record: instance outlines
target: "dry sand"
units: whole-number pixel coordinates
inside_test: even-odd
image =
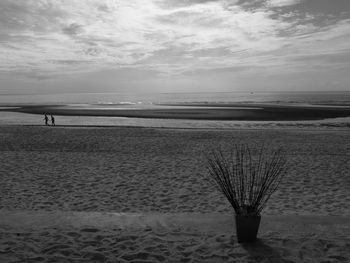
[[[34,262],[69,262],[70,257],[75,262],[123,262],[127,261],[138,262],[345,262],[349,259],[349,240],[348,235],[350,211],[349,180],[350,135],[348,131],[260,130],[157,129],[153,128],[82,128],[23,126],[2,126],[0,130],[1,181],[0,188],[0,227],[1,233],[0,262]],[[232,211],[225,200],[202,178],[205,173],[203,152],[212,147],[229,145],[236,142],[254,144],[265,141],[287,148],[291,169],[278,191],[269,202],[263,215],[267,217],[284,215],[272,224],[268,224],[261,233],[261,242],[251,248],[234,243],[233,221],[226,215]],[[111,215],[103,212],[132,212],[156,216],[141,216],[136,226],[125,225],[121,218],[113,218],[116,224],[98,225],[93,221],[106,221]],[[84,213],[70,215],[75,224],[65,223],[71,211],[80,211]],[[204,222],[206,218],[212,217],[214,213],[218,221]],[[180,218],[173,224],[169,224],[169,218]],[[83,220],[95,214],[95,219],[87,222]],[[197,218],[187,224],[186,218]],[[199,228],[200,224],[209,224],[209,227]],[[53,218],[62,218],[56,225]],[[130,221],[133,215],[128,214],[126,221]],[[339,221],[344,227],[338,229]],[[163,213],[171,213],[167,218]]]
[[[345,262],[349,261],[350,239],[350,228],[347,217],[332,217],[268,216],[263,218],[260,229],[260,240],[255,244],[239,244],[235,241],[232,215],[220,214],[121,214],[82,212],[0,212],[0,228],[2,228],[0,246],[0,262]]]
[[[0,207],[4,209],[129,212],[229,212],[230,208],[222,197],[202,177],[206,174],[204,152],[218,145],[229,145],[235,142],[254,144],[264,141],[283,146],[288,150],[288,158],[290,162],[290,172],[266,208],[265,214],[305,214],[328,215],[350,215],[349,177],[350,163],[350,136],[348,131],[335,131],[323,132],[319,131],[233,130],[154,129],[148,128],[87,128],[33,127],[10,126],[0,128],[1,167]]]

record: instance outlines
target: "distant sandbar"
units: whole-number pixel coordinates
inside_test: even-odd
[[[0,111],[10,111],[35,114],[50,114],[68,116],[94,116],[117,117],[144,118],[171,119],[215,120],[233,120],[268,121],[279,121],[318,120],[330,118],[350,117],[350,106],[320,105],[298,105],[288,104],[284,105],[278,104],[257,104],[253,103],[249,104],[222,104],[213,104],[189,103],[187,104],[164,104],[134,105],[123,104],[115,105],[104,104],[100,105],[88,104],[60,105],[32,105],[18,106],[15,108],[0,108]]]

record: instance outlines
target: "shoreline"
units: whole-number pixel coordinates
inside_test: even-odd
[[[306,121],[246,121],[224,120],[197,120],[175,119],[137,118],[115,117],[105,117],[99,116],[95,117],[87,116],[59,116],[55,115],[56,119],[56,127],[63,127],[71,128],[76,127],[142,127],[165,128],[172,128],[176,129],[180,128],[189,129],[221,129],[225,130],[248,129],[275,129],[322,130],[348,130],[350,127],[350,117],[330,119]],[[0,126],[18,125],[29,126],[43,126],[43,115],[6,111],[2,111],[0,114]]]
[[[35,114],[51,114],[61,116],[82,116],[105,117],[145,118],[150,119],[165,119],[188,120],[208,120],[227,121],[231,120],[242,121],[299,121],[322,120],[331,118],[350,117],[350,107],[346,106],[302,105],[252,104],[225,104],[221,103],[213,104],[172,104],[130,105],[126,104],[114,105],[103,104],[99,105],[88,104],[56,105],[42,105],[20,106],[13,108],[0,107],[0,111],[5,111]]]

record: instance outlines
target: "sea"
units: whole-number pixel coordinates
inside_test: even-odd
[[[141,104],[162,103],[187,103],[191,102],[208,103],[292,103],[315,104],[337,104],[350,105],[350,91],[331,91],[327,92],[204,92],[182,93],[72,93],[50,94],[14,95],[0,95],[0,104],[14,104],[18,103],[33,104],[86,104],[111,104],[128,103],[132,104],[137,103]]]

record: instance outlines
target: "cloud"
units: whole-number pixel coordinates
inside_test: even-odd
[[[69,35],[77,35],[83,32],[83,26],[76,23],[73,23],[68,26],[64,27],[62,31],[66,34]]]
[[[278,71],[287,71],[291,69],[291,65],[298,70],[307,70],[307,55],[312,56],[312,61],[316,61],[318,57],[328,53],[329,58],[333,58],[333,54],[349,54],[346,45],[350,40],[350,25],[347,17],[330,18],[325,14],[311,14],[300,9],[286,10],[272,7],[283,7],[295,5],[301,1],[294,0],[268,0],[264,5],[254,6],[255,1],[250,1],[249,8],[240,1],[219,0],[215,1],[187,0],[178,1],[160,0],[133,0],[127,1],[105,0],[60,0],[56,1],[44,0],[29,1],[11,0],[1,0],[0,5],[0,72],[11,71],[29,73],[38,72],[40,76],[45,75],[76,74],[118,69],[152,70],[160,75],[180,75],[189,72],[226,72],[230,69],[240,69],[238,74],[244,74],[244,68],[249,75],[253,70],[262,72],[268,68]],[[326,59],[324,63],[335,63],[332,59]]]
[[[154,2],[159,6],[166,9],[172,9],[182,7],[188,7],[199,4],[205,4],[218,2],[222,2],[222,0],[179,0],[175,1],[171,0],[161,0]],[[230,0],[228,1],[224,1],[231,4],[235,4],[239,1],[237,0]]]
[[[281,7],[295,5],[301,2],[301,0],[267,0],[266,3],[267,6],[272,7]]]

